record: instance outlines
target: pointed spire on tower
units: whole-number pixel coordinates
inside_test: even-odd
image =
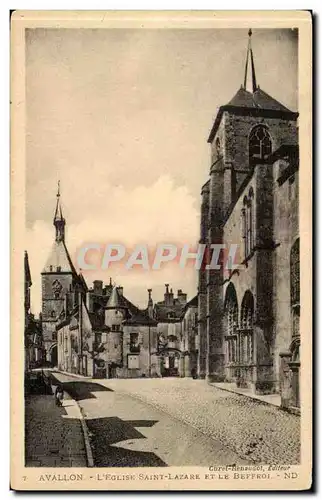
[[[58,181],[57,195],[55,196],[57,197],[56,208],[53,223],[56,229],[56,241],[64,241],[65,231],[65,225],[66,221],[63,217],[61,204],[60,199],[60,181]]]
[[[251,28],[250,30],[249,28],[248,35],[249,39],[248,40],[248,44],[246,60],[245,68],[244,83],[244,88],[246,91],[247,81],[248,67],[250,62],[251,68],[250,72],[251,70],[252,90],[253,94],[258,88],[256,80],[255,68],[254,63],[254,59],[251,42],[252,32]]]
[[[58,219],[61,220],[63,219],[62,212],[61,204],[60,199],[60,180],[58,180],[57,194],[56,197],[57,197],[56,208],[54,217],[54,221]]]

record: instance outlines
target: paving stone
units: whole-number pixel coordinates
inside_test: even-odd
[[[275,406],[266,404],[241,395],[234,394],[209,385],[204,381],[188,379],[163,379],[137,380],[108,380],[102,381],[106,386],[131,395],[151,404],[195,427],[238,453],[240,457],[250,460],[255,463],[272,464],[298,464],[300,460],[300,417],[287,413]]]
[[[80,466],[86,466],[87,463],[82,429],[79,419],[75,418],[64,418],[68,413],[69,407],[64,408],[56,407],[54,397],[49,395],[31,395],[26,398],[25,405],[25,460],[26,466],[54,467],[72,466],[72,459]],[[68,394],[65,399],[69,399]]]

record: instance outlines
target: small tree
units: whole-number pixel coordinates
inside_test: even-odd
[[[90,347],[88,341],[91,337],[91,334],[88,333],[86,336],[87,340],[85,340],[83,347],[83,351],[87,353],[89,353],[88,354],[92,360],[92,364],[93,376],[95,375],[95,362],[99,357],[99,355],[106,351],[106,341],[105,343],[96,339],[96,337],[94,341],[93,340]]]

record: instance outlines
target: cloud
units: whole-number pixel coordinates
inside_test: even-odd
[[[247,29],[142,29],[78,29],[40,29],[27,30],[26,49],[26,103],[27,107],[26,162],[26,219],[28,230],[27,248],[29,252],[33,281],[32,292],[33,310],[38,313],[40,306],[40,274],[54,237],[52,222],[55,203],[55,185],[60,178],[65,216],[67,220],[67,244],[74,262],[78,246],[90,241],[123,243],[131,248],[138,243],[153,245],[161,242],[194,244],[198,239],[200,200],[200,188],[207,179],[209,168],[209,146],[206,141],[217,108],[230,100],[242,83],[247,44]],[[258,29],[253,34],[253,45],[258,82],[267,92],[292,109],[297,109],[297,44],[290,30]],[[110,272],[113,278],[125,287],[125,291],[134,302],[145,304],[147,286],[153,287],[153,296],[160,299],[164,283],[168,282],[193,294],[196,290],[196,273],[191,267],[181,270],[175,263],[153,272],[139,271],[127,272],[121,267],[113,267]],[[99,278],[98,273],[86,273],[86,279]],[[108,271],[100,276],[107,279]]]
[[[82,215],[81,222],[70,225],[66,222],[66,243],[73,261],[77,268],[77,251],[84,245],[90,243],[99,243],[103,248],[109,243],[122,243],[130,253],[136,244],[146,244],[153,254],[157,243],[176,243],[181,247],[185,242],[195,246],[198,239],[199,219],[198,203],[185,186],[176,186],[171,176],[162,176],[150,186],[138,186],[133,189],[102,184],[93,176],[89,184],[82,183],[79,189],[74,191],[64,202],[71,209],[79,211]],[[159,271],[146,271],[137,266],[131,270],[125,270],[125,261],[119,266],[113,266],[107,270],[83,271],[84,276],[90,286],[92,279],[103,279],[106,283],[111,274],[112,279],[123,285],[129,296],[138,304],[146,305],[146,288],[153,287],[159,295],[158,300],[162,298],[159,293],[165,282],[171,283],[174,288],[187,289],[188,294],[193,294],[195,290],[196,272],[191,267],[181,270],[176,262],[162,267]],[[43,221],[37,220],[27,232],[27,246],[33,280],[32,293],[32,307],[35,313],[40,310],[41,300],[41,289],[40,274],[47,258],[54,238],[54,227]],[[89,203],[82,203],[87,198]]]

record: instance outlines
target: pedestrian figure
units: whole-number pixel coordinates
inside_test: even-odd
[[[56,406],[62,406],[62,402],[64,397],[64,391],[62,385],[58,385],[56,388],[55,393],[55,398]]]

